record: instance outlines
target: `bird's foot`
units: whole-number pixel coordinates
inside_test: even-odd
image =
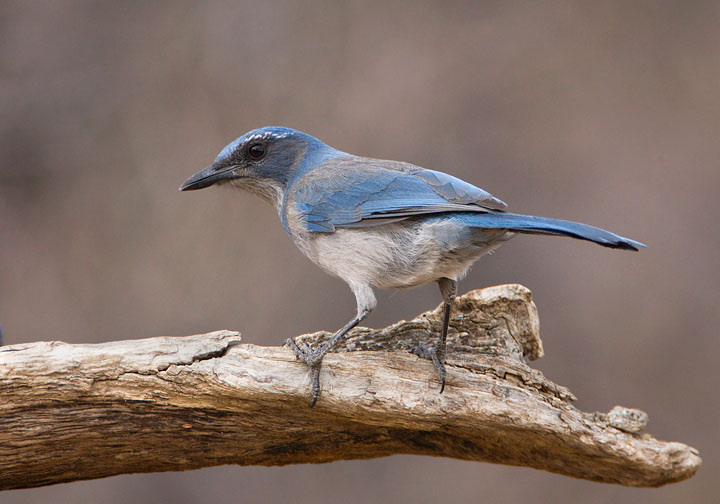
[[[293,338],[288,338],[283,345],[289,345],[294,351],[298,359],[306,363],[310,369],[311,373],[311,393],[312,399],[310,405],[311,409],[315,405],[320,395],[320,388],[319,377],[322,360],[325,353],[322,345],[314,350],[309,345],[305,343],[298,345]]]
[[[437,346],[431,346],[423,342],[419,342],[417,346],[411,350],[412,352],[422,358],[428,359],[432,361],[441,382],[440,394],[444,391],[447,372],[445,366],[445,352],[440,353]]]

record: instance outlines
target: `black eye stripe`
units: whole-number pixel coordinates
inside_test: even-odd
[[[260,143],[252,143],[248,148],[248,155],[253,159],[259,159],[264,156],[266,152],[266,148],[264,144]]]

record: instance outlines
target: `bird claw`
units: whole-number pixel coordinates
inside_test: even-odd
[[[298,359],[303,361],[311,368],[320,365],[325,352],[323,352],[324,349],[320,346],[314,350],[308,343],[303,343],[299,345],[295,342],[293,338],[288,338],[284,343],[284,345],[289,345],[294,351]]]
[[[441,383],[441,387],[439,393],[443,393],[445,386],[447,373],[445,365],[445,355],[438,355],[438,348],[435,346],[431,346],[423,342],[419,342],[417,346],[412,349],[412,353],[422,358],[427,359],[432,361]]]
[[[303,343],[302,346],[297,344],[293,338],[288,338],[283,345],[289,345],[294,351],[298,359],[306,363],[310,369],[311,373],[311,393],[312,399],[310,404],[310,408],[314,407],[320,395],[320,386],[319,377],[323,354],[321,348],[313,350],[307,343]]]

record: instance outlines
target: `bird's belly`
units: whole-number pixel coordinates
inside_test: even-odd
[[[443,277],[454,279],[461,279],[476,259],[496,248],[513,235],[504,230],[471,229],[446,219],[426,219],[352,229],[338,229],[333,233],[316,233],[303,251],[312,260],[329,273],[342,279],[351,284],[367,284],[381,288],[406,288],[425,284]]]

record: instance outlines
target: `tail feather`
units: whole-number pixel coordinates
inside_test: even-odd
[[[580,223],[551,218],[505,213],[464,213],[461,218],[464,223],[472,227],[495,229],[508,229],[520,233],[566,236],[582,240],[590,241],[606,247],[637,251],[640,247],[645,249],[646,245],[599,228]]]

